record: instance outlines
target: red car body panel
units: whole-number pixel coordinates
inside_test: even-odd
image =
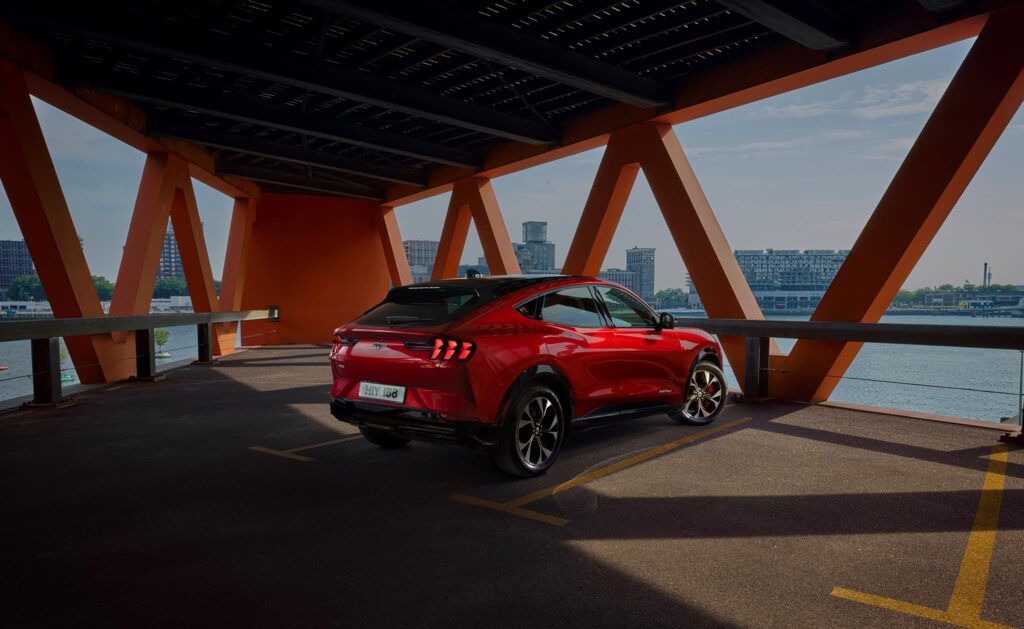
[[[568,386],[575,418],[581,418],[607,408],[648,404],[681,405],[690,370],[700,356],[709,351],[720,362],[721,349],[712,336],[700,330],[608,327],[576,328],[534,319],[516,310],[518,306],[547,293],[573,286],[603,285],[626,289],[600,280],[579,277],[550,279],[495,299],[455,321],[430,327],[365,326],[354,322],[338,328],[335,335],[356,343],[334,347],[330,357],[333,378],[332,399],[360,403],[359,381],[365,381],[406,387],[405,400],[399,404],[373,400],[373,404],[423,411],[442,421],[497,424],[507,395],[523,374],[539,369],[560,374],[560,379]],[[431,360],[427,349],[435,338],[467,340],[476,345],[468,360]]]

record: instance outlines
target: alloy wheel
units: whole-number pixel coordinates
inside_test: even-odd
[[[516,450],[523,464],[532,469],[540,468],[551,458],[558,444],[562,427],[557,406],[548,397],[536,396],[525,405],[516,425]]]
[[[687,396],[682,406],[682,414],[688,419],[704,419],[714,415],[723,402],[723,384],[717,374],[702,368],[697,368],[691,376],[687,391]]]

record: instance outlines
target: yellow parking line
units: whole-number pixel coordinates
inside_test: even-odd
[[[362,434],[357,434],[353,435],[350,435],[337,439],[305,446],[290,449],[285,451],[286,452],[293,453],[312,449],[349,441],[362,438]]]
[[[451,499],[559,526],[567,524],[568,520],[521,508],[525,505],[585,484],[646,461],[681,447],[696,442],[752,420],[752,417],[744,417],[682,438],[664,445],[653,447],[638,454],[586,473],[560,484],[545,488],[503,503],[495,502],[464,495],[453,495]]]
[[[314,458],[308,457],[291,453],[292,452],[278,450],[261,446],[250,446],[250,449],[259,452],[273,455],[292,460],[302,462],[308,462],[316,460]]]
[[[922,617],[964,627],[986,629],[1012,629],[1008,626],[985,621],[980,618],[993,554],[1008,457],[1008,450],[1005,444],[998,444],[993,447],[977,511],[948,608],[940,610],[894,599],[837,587],[832,590],[831,595],[837,597],[914,616]]]
[[[745,417],[715,427],[698,433],[692,434],[672,442],[646,450],[642,452],[604,467],[583,474],[561,484],[542,489],[507,503],[510,507],[518,507],[582,485],[656,457],[673,450],[711,436],[747,422],[753,418]]]
[[[453,495],[452,499],[458,501],[503,512],[538,521],[559,526],[563,526],[569,522],[568,520],[534,511],[511,506],[507,503],[502,503],[494,502],[466,495]]]
[[[316,459],[295,453],[345,442],[361,438],[361,435],[355,434],[332,440],[284,450],[280,450],[261,446],[251,446],[250,449],[255,451],[280,457],[299,462],[308,462],[315,461]]]

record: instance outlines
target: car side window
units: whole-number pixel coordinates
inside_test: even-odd
[[[545,295],[540,318],[547,322],[574,327],[589,328],[598,328],[604,326],[593,295],[588,286],[577,286]]]
[[[597,290],[602,297],[612,321],[614,327],[655,327],[656,320],[653,314],[639,299],[624,291],[608,286],[596,286]]]
[[[527,302],[519,306],[516,310],[525,316],[534,319],[540,318],[539,307],[544,297],[540,297]]]

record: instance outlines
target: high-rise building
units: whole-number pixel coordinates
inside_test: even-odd
[[[815,308],[849,254],[849,250],[787,250],[766,249],[762,250],[735,250],[734,255],[755,297],[763,310],[807,310]]]
[[[547,240],[547,223],[540,221],[530,221],[522,223],[523,243],[513,243],[513,249],[522,272],[526,273],[542,271],[555,272],[555,244]]]
[[[604,280],[616,283],[638,294],[636,286],[637,273],[633,271],[616,268],[611,268],[599,272],[598,277]]]
[[[626,251],[626,270],[636,272],[636,286],[633,290],[644,300],[650,301],[654,299],[655,273],[655,248],[646,248],[634,247]]]
[[[0,290],[6,291],[16,277],[36,274],[33,262],[26,244],[23,240],[0,240]]]
[[[184,279],[184,273],[179,250],[177,244],[174,234],[173,227],[169,225],[165,235],[158,269],[157,278],[175,278]]]
[[[425,282],[430,280],[440,241],[428,240],[404,240],[403,244],[414,283]]]
[[[524,243],[537,242],[547,242],[547,222],[539,221],[527,221],[522,224],[522,238]]]

